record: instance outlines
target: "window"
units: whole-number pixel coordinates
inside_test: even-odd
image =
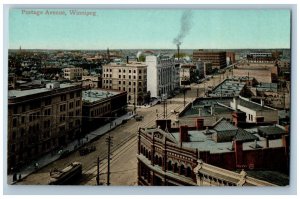
[[[141,79],[141,76],[139,76],[139,79]]]
[[[131,85],[131,82],[129,82],[129,85]]]
[[[133,79],[136,79],[136,76],[133,76]]]
[[[72,109],[74,107],[74,103],[72,102],[70,102],[69,105],[69,109]]]
[[[80,100],[77,100],[76,103],[76,107],[80,106]]]
[[[64,105],[60,105],[60,111],[62,112],[66,110],[66,104],[62,104]]]
[[[47,109],[44,111],[44,115],[51,115],[51,109]]]
[[[141,70],[139,70],[139,75],[141,72]]]
[[[60,122],[64,122],[65,120],[65,115],[64,114],[60,116]]]
[[[121,73],[121,69],[119,69],[119,73]]]
[[[80,114],[80,110],[76,110],[76,116],[79,116]]]
[[[132,71],[135,73],[136,73],[136,70]]]
[[[131,92],[131,88],[129,88],[129,92]]]
[[[131,79],[131,75],[129,75],[129,79]]]
[[[119,78],[121,78],[121,75],[119,75]]]
[[[66,99],[66,95],[61,95],[61,101],[65,101]]]
[[[16,127],[17,125],[17,118],[13,118],[13,127]]]
[[[124,86],[125,85],[125,81],[123,81]]]
[[[129,73],[131,73],[131,70],[129,70]]]
[[[125,73],[125,70],[123,70],[123,73]]]
[[[51,105],[51,98],[47,98],[45,101],[45,105],[48,106],[46,105]]]
[[[119,84],[121,84],[121,81],[119,81]]]
[[[76,92],[76,97],[81,97],[81,92],[79,91]]]
[[[74,97],[74,93],[72,93],[74,92],[70,93],[70,99],[73,99]]]
[[[125,75],[123,75],[123,78],[125,78]]]

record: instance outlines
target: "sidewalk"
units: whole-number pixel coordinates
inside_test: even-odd
[[[84,137],[86,138],[81,139],[79,144],[78,140],[75,140],[68,144],[67,147],[63,148],[63,151],[67,151],[71,152],[76,150],[80,147],[88,143],[95,138],[104,134],[115,128],[121,124],[123,120],[126,120],[134,117],[134,115],[128,113],[124,115],[107,124],[103,126],[102,126],[96,130],[91,132]],[[56,153],[54,154],[50,152],[50,153],[47,154],[38,159],[36,162],[33,162],[28,166],[23,167],[17,174],[17,177],[19,181],[19,176],[21,173],[21,179],[25,178],[27,176],[36,171],[35,166],[33,165],[38,164],[38,168],[41,168],[47,165],[52,162],[56,161],[60,158],[60,154]],[[13,181],[13,175],[8,175],[7,178],[7,183],[10,184],[14,184],[17,183]]]

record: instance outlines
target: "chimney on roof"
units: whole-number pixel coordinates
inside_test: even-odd
[[[240,140],[234,140],[234,149],[235,153],[236,165],[237,168],[241,167],[243,164],[243,142]]]
[[[180,126],[179,131],[180,135],[179,136],[180,145],[182,148],[182,142],[187,142],[189,141],[188,132],[188,126],[186,125],[184,126]]]
[[[233,100],[233,107],[231,107],[235,110],[237,110],[237,97],[234,97]]]
[[[204,130],[204,119],[202,118],[197,118],[196,121],[196,129],[199,130]]]
[[[215,114],[214,113],[214,105],[211,105],[211,115]]]
[[[261,99],[261,104],[262,108],[264,105],[264,101],[265,100]]]
[[[266,143],[266,148],[269,148],[269,137],[267,136],[265,137]]]
[[[127,62],[126,62],[128,65],[129,61],[129,56],[126,57]]]

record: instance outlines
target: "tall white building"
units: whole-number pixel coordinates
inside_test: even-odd
[[[147,71],[147,88],[149,92],[150,90],[151,96],[152,97],[160,97],[164,94],[167,94],[169,97],[176,86],[176,79],[175,81],[173,80],[178,78],[174,77],[177,73],[174,73],[175,65],[174,59],[168,56],[164,56],[160,55],[157,56],[153,55],[148,55],[150,56],[146,56],[146,65],[148,66]]]

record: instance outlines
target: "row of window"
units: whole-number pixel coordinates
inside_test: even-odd
[[[177,162],[176,161],[173,165],[171,160],[169,160],[167,164],[167,170],[172,172],[177,173],[181,175],[183,175],[187,177],[191,177],[192,172],[191,167],[187,166],[187,167],[183,164],[180,165],[180,168],[179,166]],[[150,149],[149,151],[144,147],[142,145],[141,149],[141,153],[148,159],[151,160],[152,156]],[[154,156],[153,162],[155,165],[162,166],[162,158],[157,155]]]

